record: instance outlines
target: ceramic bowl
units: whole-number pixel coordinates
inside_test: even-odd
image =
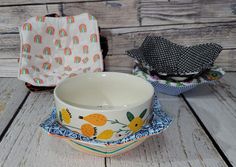
[[[151,105],[154,92],[153,86],[148,82],[141,78],[128,74],[112,72],[100,72],[96,73],[92,73],[82,74],[76,77],[67,79],[63,81],[55,88],[54,92],[55,102],[57,110],[57,120],[64,126],[83,135],[97,140],[110,141],[116,141],[138,131],[149,122],[151,114]]]
[[[109,146],[103,145],[96,145],[89,143],[82,142],[78,140],[66,140],[67,144],[68,142],[70,146],[79,151],[84,152],[89,154],[98,156],[103,157],[111,157],[120,155],[129,151],[133,149],[141,144],[147,139],[150,137],[148,136],[147,136],[136,140],[135,140],[122,144],[118,144]]]

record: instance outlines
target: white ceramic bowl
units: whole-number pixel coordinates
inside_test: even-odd
[[[78,132],[88,137],[99,140],[108,141],[114,141],[127,136],[132,133],[139,131],[142,127],[148,123],[151,115],[151,106],[154,90],[151,84],[143,79],[129,74],[110,72],[100,72],[98,73],[88,73],[72,78],[67,79],[62,82],[55,88],[54,93],[55,100],[57,111],[57,118],[60,123],[70,129]]]

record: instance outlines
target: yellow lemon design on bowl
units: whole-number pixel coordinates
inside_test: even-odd
[[[113,136],[114,132],[113,130],[109,129],[107,130],[105,130],[98,135],[99,136],[94,137],[94,139],[103,140],[109,139]]]
[[[64,123],[69,124],[71,121],[71,114],[67,108],[62,108],[60,112],[59,113],[59,117],[61,121],[62,122],[66,122]]]
[[[128,125],[128,128],[134,133],[140,130],[142,127],[144,123],[144,121],[142,119],[145,115],[147,111],[147,109],[145,109],[138,117],[134,117],[134,116],[131,112],[127,112],[127,117],[130,122]]]
[[[84,117],[83,116],[79,116],[79,119],[82,119],[96,126],[102,126],[106,124],[107,120],[106,116],[103,116],[105,115],[94,113],[96,114],[91,114]]]

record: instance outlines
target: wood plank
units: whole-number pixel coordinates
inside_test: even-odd
[[[118,55],[120,56],[116,55],[118,56],[107,56],[105,60],[105,70],[108,71],[113,71],[120,72],[131,73],[135,63],[134,64],[134,60],[126,55]]]
[[[103,34],[108,37],[109,47],[109,53],[113,55],[114,54],[125,54],[125,51],[130,49],[139,47],[147,35],[156,35],[161,36],[170,40],[173,42],[187,46],[203,43],[217,43],[223,46],[224,49],[231,49],[235,48],[236,25],[236,21],[235,23],[223,23],[201,24],[190,24],[182,25],[160,26],[137,27],[129,28],[111,29],[103,30]]]
[[[95,15],[100,21],[102,27],[124,27],[138,25],[140,24],[145,25],[160,25],[175,24],[198,23],[221,22],[231,22],[236,20],[234,4],[234,0],[227,0],[223,2],[219,0],[211,1],[205,1],[201,0],[192,2],[193,1],[176,1],[170,2],[166,0],[160,0],[156,1],[148,0],[134,1],[136,0],[109,1],[103,2],[98,0],[90,2],[89,1],[71,0],[64,3],[64,13],[68,15],[75,15],[82,12],[88,12]],[[2,23],[7,24],[2,27],[2,29],[7,28],[4,30],[9,31],[10,29],[15,30],[15,24],[18,22],[22,24],[22,17],[28,18],[33,14],[33,16],[38,15],[42,15],[49,12],[44,9],[40,10],[41,6],[40,5],[44,6],[44,4],[53,4],[59,3],[63,4],[63,0],[46,0],[42,1],[30,0],[23,0],[15,2],[11,0],[7,1],[3,0],[1,3],[0,13],[6,13],[6,17],[2,17]],[[35,8],[36,14],[32,13],[34,10],[29,10]],[[25,11],[28,15],[22,15]],[[27,6],[22,6],[22,4],[27,4]],[[16,18],[17,22],[13,22]],[[12,23],[13,27],[9,27]],[[57,13],[61,10],[56,10]],[[9,7],[8,5],[14,5]],[[49,9],[51,5],[48,5]],[[9,17],[12,19],[7,19]]]
[[[103,158],[99,158],[82,153],[74,150],[67,144],[61,139],[56,138],[48,136],[38,125],[50,114],[53,103],[53,94],[46,92],[48,93],[31,93],[17,116],[13,122],[9,130],[5,136],[0,144],[0,148],[1,152],[0,157],[0,166],[22,166],[26,167],[37,166],[83,166],[94,167],[94,163],[96,162],[96,166],[100,167],[105,166]]]
[[[104,28],[113,27],[111,28],[125,26],[123,27],[131,26],[135,26],[139,25],[135,3],[135,0],[125,1],[127,0],[122,0],[122,1],[90,2],[58,4],[48,5],[40,5],[18,6],[14,6],[0,7],[0,11],[1,15],[0,20],[0,33],[7,33],[18,32],[18,26],[22,24],[26,21],[31,17],[36,16],[41,16],[45,15],[49,13],[57,13],[62,16],[62,9],[64,15],[77,15],[82,13],[87,12],[95,16],[98,20],[101,27]],[[129,16],[127,19],[127,14]]]
[[[200,87],[193,90],[184,94],[184,95],[198,116],[204,124],[212,136],[226,155],[233,166],[236,166],[236,141],[235,143],[236,135],[235,131],[236,123],[236,84],[235,86],[236,80],[236,73],[227,73],[223,79],[218,82],[215,86],[211,86]]]
[[[4,130],[5,129],[15,113],[23,101],[26,96],[28,92],[23,83],[24,82],[21,82],[15,78],[1,78],[0,81],[0,136]]]
[[[1,15],[0,20],[0,32],[3,33],[7,33],[18,32],[18,26],[21,25],[31,17],[36,16],[43,16],[49,13],[56,13],[61,14],[60,10],[61,6],[60,8],[61,5],[34,5],[32,6],[18,6],[4,7],[0,7],[0,11]]]
[[[186,0],[176,0],[166,1],[140,0],[139,5],[138,12],[142,25],[159,25],[172,24],[195,23],[199,23],[222,22],[229,22],[236,21],[236,15],[235,0],[223,0],[225,1],[219,0],[210,1],[198,0],[194,1]]]
[[[177,167],[177,166],[181,167],[190,166],[188,167],[212,166],[216,167],[217,166],[222,167],[226,165],[222,159],[201,127],[195,119],[193,115],[189,109],[181,98],[172,96],[164,95],[159,94],[160,100],[164,110],[168,112],[173,115],[175,119],[173,123],[170,128],[157,137],[154,136],[132,151],[126,153],[122,156],[113,158],[107,158],[107,167],[132,167],[139,167],[143,166],[148,167],[158,167],[162,166],[165,167],[170,166]]]
[[[18,60],[16,59],[0,59],[0,77],[17,77],[19,65],[18,64]]]
[[[120,1],[110,1],[87,3],[78,3],[72,4],[68,3],[63,5],[63,13],[66,15],[76,15],[82,13],[87,12],[93,15],[98,19],[99,25],[103,28],[125,27],[132,26],[138,26],[139,22],[137,16],[136,4],[136,0],[122,0]]]
[[[216,58],[215,64],[223,68],[224,70],[229,71],[236,71],[236,50],[234,49],[230,50],[223,50],[217,59]]]
[[[85,0],[42,0],[41,1],[35,0],[19,0],[15,1],[13,0],[1,0],[1,2],[0,6],[12,6],[27,5],[33,5],[48,4],[64,3],[69,3],[73,2],[71,3],[80,2],[84,2]],[[90,1],[92,2],[97,1],[101,1],[103,0],[86,0],[88,3]]]

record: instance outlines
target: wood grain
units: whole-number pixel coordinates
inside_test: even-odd
[[[128,28],[112,29],[104,30],[103,33],[108,37],[109,47],[110,54],[124,54],[126,50],[139,47],[147,35],[155,35],[165,37],[173,42],[187,46],[203,43],[217,43],[223,46],[224,49],[231,49],[235,48],[236,25],[236,21],[235,23],[228,23],[196,24],[177,25],[165,26],[156,26],[140,27]]]
[[[187,166],[196,167],[218,166],[221,167],[226,166],[217,152],[211,142],[195,119],[193,115],[182,99],[176,97],[165,95],[159,94],[159,98],[164,110],[174,116],[175,120],[171,126],[165,132],[158,136],[154,136],[132,151],[126,153],[122,156],[107,159],[107,166],[110,167],[139,167],[143,166],[148,167],[158,167],[162,166],[165,167],[169,166],[178,167],[176,166],[183,167]]]
[[[84,0],[40,0],[42,1],[34,0],[16,0],[18,1],[10,0],[1,0],[1,2],[0,6],[12,6],[27,5],[33,5],[48,4],[53,4],[64,3],[68,3],[73,2],[71,3],[80,2],[84,2]],[[86,0],[87,2],[92,1],[92,2],[97,1],[103,1],[101,0]]]
[[[228,158],[232,165],[236,167],[236,141],[235,143],[236,135],[235,131],[236,123],[236,81],[236,73],[227,73],[223,79],[214,86],[208,87],[200,87],[193,90],[184,94],[187,100],[190,104],[209,132],[218,144]]]
[[[60,10],[60,6],[62,5],[35,5],[31,6],[18,6],[4,7],[0,7],[0,31],[2,33],[7,33],[18,32],[18,26],[22,25],[25,22],[31,17],[36,16],[43,16],[50,13],[56,13],[61,14]]]
[[[18,71],[19,66],[17,61],[19,60],[15,59],[0,59],[0,77],[17,77]]]
[[[26,96],[28,92],[23,83],[24,82],[21,82],[15,78],[1,78],[0,81],[0,136],[4,130],[5,129],[15,113],[23,101]]]
[[[212,1],[196,0],[192,1],[188,0],[176,0],[166,1],[140,0],[138,10],[138,15],[142,25],[161,25],[172,24],[195,23],[199,23],[222,22],[229,22],[236,21],[236,10],[235,1],[231,0],[216,0]]]
[[[25,22],[31,17],[36,16],[43,16],[50,13],[56,13],[62,16],[62,10],[64,15],[77,15],[85,12],[89,13],[93,15],[98,19],[99,25],[103,28],[111,28],[125,26],[123,27],[134,26],[138,26],[139,24],[137,16],[136,4],[136,0],[125,1],[127,0],[118,1],[90,2],[75,3],[57,4],[38,5],[20,6],[0,7],[0,33],[7,33],[18,32],[18,26],[23,24]],[[126,16],[129,15],[129,17]]]
[[[31,93],[26,101],[24,105],[15,119],[7,133],[0,144],[0,148],[1,152],[0,157],[0,166],[20,166],[29,167],[36,166],[34,167],[49,166],[81,166],[94,167],[94,163],[96,163],[96,166],[101,167],[105,166],[104,159],[93,156],[88,155],[74,150],[67,144],[61,139],[55,138],[47,135],[38,125],[50,114],[53,103],[53,95],[49,93]]]
[[[134,64],[134,59],[131,58],[126,55],[120,55],[118,56],[107,56],[105,60],[105,70],[108,71],[113,71],[122,72],[131,73],[135,63]]]
[[[40,5],[49,4],[61,4],[65,3],[65,14],[74,15],[85,11],[93,14],[99,18],[103,23],[103,19],[105,23],[100,25],[107,27],[116,25],[119,27],[124,27],[138,25],[140,24],[145,25],[159,25],[191,23],[198,23],[221,22],[229,22],[236,20],[235,12],[236,14],[235,2],[232,0],[226,0],[223,2],[219,0],[209,1],[197,0],[199,1],[179,1],[181,0],[176,1],[158,0],[159,1],[145,0],[141,0],[137,1],[133,0],[127,1],[128,0],[116,1],[109,1],[103,2],[99,0],[93,1],[70,0],[65,1],[61,0],[46,0],[42,1],[30,0],[21,0],[16,2],[12,0],[7,1],[3,0],[0,5],[2,7],[11,5],[11,8],[5,8],[6,10],[10,10],[18,8],[22,11],[21,8],[24,3],[27,8],[34,8]],[[18,18],[17,12],[13,12],[12,18]],[[45,14],[42,9],[42,13],[38,14]],[[31,10],[25,10],[27,11],[31,13]]]
[[[132,26],[137,26],[140,24],[139,23],[137,15],[136,5],[137,1],[135,0],[122,0],[118,1],[112,1],[96,2],[90,3],[91,2],[82,3],[78,3],[72,4],[68,3],[63,5],[63,13],[66,15],[77,15],[81,13],[87,12],[93,15],[97,18],[99,25],[103,28],[127,27]]]

